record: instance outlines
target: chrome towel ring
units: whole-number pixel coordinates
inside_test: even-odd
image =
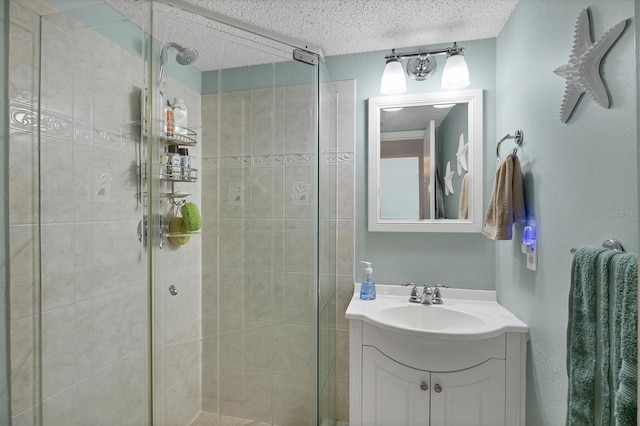
[[[517,146],[514,149],[512,153],[514,155],[517,153],[518,149],[522,144],[523,140],[523,131],[521,130],[516,130],[515,134],[513,135],[508,134],[498,141],[496,148],[496,156],[498,164],[500,161],[499,148],[501,143],[506,140],[509,139],[514,139]]]

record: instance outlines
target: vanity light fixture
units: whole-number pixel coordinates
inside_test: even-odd
[[[463,53],[463,48],[454,43],[452,47],[432,50],[426,50],[403,53],[396,53],[394,48],[390,55],[385,56],[386,63],[381,82],[380,93],[386,95],[396,95],[406,92],[406,82],[401,59],[407,59],[406,70],[407,75],[417,81],[423,81],[432,76],[437,66],[435,56],[447,54],[447,59],[443,71],[441,85],[442,90],[453,90],[462,89],[470,85],[468,68]]]

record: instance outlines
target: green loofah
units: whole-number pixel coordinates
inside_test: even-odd
[[[181,212],[184,223],[184,227],[188,232],[192,232],[196,231],[200,229],[202,224],[200,215],[199,211],[197,207],[194,203],[188,202],[181,207]]]
[[[183,218],[179,217],[174,217],[170,223],[169,228],[169,233],[178,233],[178,234],[187,232],[184,225]],[[174,236],[168,238],[170,243],[177,246],[186,244],[190,240],[190,236]]]

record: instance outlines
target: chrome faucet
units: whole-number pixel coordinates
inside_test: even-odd
[[[436,284],[435,287],[433,297],[433,304],[443,304],[443,302],[440,290],[443,287],[448,288],[448,286],[440,284]]]
[[[423,288],[423,291],[419,303],[424,304],[430,305],[434,304],[434,296],[433,289],[425,284]]]
[[[400,285],[405,286],[412,286],[409,302],[416,303],[421,303],[421,297],[419,296],[416,284],[412,282],[408,282],[410,283],[403,283]]]
[[[429,305],[436,304],[443,304],[438,284],[434,289],[425,284],[422,291],[422,294],[420,294],[415,283],[403,283],[402,286],[413,286],[410,295],[409,302]]]
[[[440,287],[444,287],[444,286],[440,284],[436,284],[436,286],[434,290],[433,291],[433,304],[436,305],[442,305],[442,296],[440,293]]]
[[[411,283],[402,283],[402,286],[412,286],[409,302],[429,305],[438,304],[443,304],[443,302],[440,290],[441,287],[449,287],[441,284],[436,284],[434,288],[432,288],[426,284],[424,285],[423,289],[422,294],[420,294],[415,283],[409,282]]]

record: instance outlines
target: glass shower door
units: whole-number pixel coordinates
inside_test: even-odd
[[[0,166],[0,187],[4,196],[0,208],[0,424],[10,424],[11,415],[10,398],[9,351],[9,301],[8,297],[9,277],[9,258],[8,243],[9,239],[8,224],[8,135],[8,124],[7,120],[8,114],[8,51],[9,7],[8,2],[4,2],[0,9],[0,79],[2,86],[0,109],[0,158],[2,162]]]
[[[175,239],[171,233],[161,248],[155,243],[153,264],[154,318],[154,420],[162,424],[186,424],[195,418],[212,425],[230,421],[236,424],[316,425],[317,421],[318,327],[318,231],[319,223],[318,66],[292,60],[293,48],[219,22],[154,2],[154,39],[160,43],[154,50],[155,75],[159,75],[159,58],[165,45],[199,49],[198,40],[172,31],[173,27],[187,26],[207,35],[208,52],[202,48],[197,62],[183,68],[174,62],[180,48],[170,48],[164,78],[155,94],[157,146],[149,158],[163,158],[165,147],[175,143],[163,134],[166,100],[184,99],[189,112],[188,121],[198,142],[188,150],[198,171],[198,181],[187,182],[162,178],[162,165],[156,165],[152,176],[160,176],[152,202],[155,210],[168,224],[181,215],[180,206],[183,202],[196,203],[202,217],[202,229],[187,241]],[[199,90],[189,77],[193,67],[199,71]]]
[[[41,246],[40,307],[40,403],[42,425],[148,424],[150,411],[148,279],[146,253],[137,235],[137,227],[143,216],[139,167],[142,135],[141,122],[142,95],[145,84],[145,49],[148,39],[144,31],[108,6],[102,4],[41,17],[40,102],[40,242]]]

